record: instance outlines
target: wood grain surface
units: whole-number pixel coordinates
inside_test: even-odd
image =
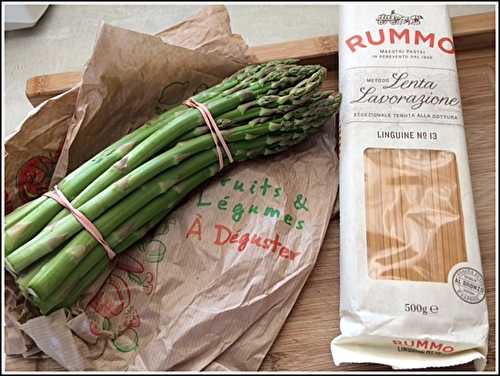
[[[489,353],[487,370],[494,370],[496,349],[495,344],[495,233],[495,141],[496,137],[495,114],[495,55],[493,47],[461,52],[457,55],[460,84],[467,138],[475,206],[486,287],[486,297],[488,305],[490,322]],[[263,363],[261,371],[307,371],[388,370],[388,367],[370,364],[334,366],[330,354],[330,341],[339,334],[339,262],[338,258],[339,246],[339,233],[338,218],[332,218],[327,234],[316,265],[295,306]],[[49,371],[62,369],[55,361],[48,359],[36,360],[8,357],[6,366],[7,370],[26,371],[40,370]],[[333,89],[337,87],[337,73],[331,70],[324,87]],[[473,370],[472,364],[468,364],[446,369]]]
[[[486,41],[492,36],[486,32],[487,37],[482,37],[476,47],[489,46],[489,48],[459,49],[457,60],[460,84],[476,214],[482,258],[490,325],[489,348],[487,370],[495,370],[496,355],[495,338],[495,273],[496,269],[495,252],[495,206],[495,143],[496,137],[495,108],[495,54],[494,45]],[[388,367],[370,364],[352,364],[335,367],[331,359],[330,348],[330,341],[339,334],[339,234],[338,217],[333,217],[316,265],[295,306],[260,368],[265,371],[388,371]],[[6,366],[7,371],[54,371],[63,369],[52,359],[30,359],[7,357]],[[337,89],[337,71],[331,70],[324,87],[332,89]],[[473,370],[472,363],[443,370]],[[484,22],[478,27],[484,31]],[[321,53],[313,58],[321,57]],[[454,28],[457,22],[454,18]]]
[[[337,64],[338,40],[337,35],[329,35],[266,45],[251,47],[248,52],[256,62],[263,62],[275,59],[292,58],[297,58],[308,64],[321,64],[330,69],[335,69]],[[488,12],[479,14],[453,17],[451,21],[456,49],[460,51],[486,47],[494,45],[495,31],[495,12]],[[30,102],[35,106],[49,98],[68,90],[79,82],[81,76],[80,72],[61,72],[63,73],[34,76],[27,81],[25,93]]]

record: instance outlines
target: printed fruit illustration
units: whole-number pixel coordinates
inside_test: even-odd
[[[144,291],[146,295],[150,295],[152,293],[154,285],[154,277],[152,273],[151,272],[147,272],[145,275],[145,276],[143,284]]]
[[[131,328],[140,326],[140,318],[135,308],[132,308],[131,312],[130,313],[131,316],[128,321],[128,327],[132,327]]]
[[[132,328],[128,328],[118,337],[111,341],[116,349],[121,352],[128,352],[136,350],[138,346],[139,337],[137,332]]]
[[[130,293],[128,285],[121,277],[111,274],[108,279],[105,286],[99,291],[89,305],[96,312],[105,317],[110,317],[119,315],[130,303]]]
[[[101,331],[107,331],[111,330],[111,323],[109,319],[110,318],[105,317],[103,320],[102,325],[101,324],[102,330],[99,325],[97,321],[91,321],[90,326],[90,331],[93,335],[98,336],[100,336],[104,333]]]
[[[144,272],[144,267],[142,263],[135,258],[131,256],[126,254],[123,254],[119,256],[116,267],[121,270],[131,273],[135,273],[139,274]]]
[[[158,240],[152,240],[152,241],[148,243],[145,247],[146,250],[146,254],[144,260],[149,263],[158,263],[162,261],[163,261],[166,251],[166,247],[162,241]]]
[[[95,336],[99,336],[103,333],[102,332],[98,326],[98,325],[95,320],[90,323],[90,332]]]
[[[127,275],[129,279],[139,286],[142,286],[146,295],[150,295],[152,293],[154,285],[153,286],[154,277],[152,273],[150,272],[145,273],[144,276],[139,275],[135,273],[129,272],[128,271]]]
[[[24,203],[38,197],[47,191],[49,187],[51,177],[57,161],[44,156],[37,156],[27,161],[19,170],[17,176],[17,183],[18,193],[21,200]]]

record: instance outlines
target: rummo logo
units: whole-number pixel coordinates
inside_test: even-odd
[[[418,30],[405,28],[401,30],[397,30],[393,28],[382,28],[375,31],[369,31],[351,36],[344,41],[350,51],[354,53],[361,49],[371,46],[387,46],[391,45],[424,46],[430,48],[437,48],[442,52],[448,54],[454,54],[455,52],[453,40],[447,36],[439,36],[434,33],[425,34]]]
[[[399,14],[393,9],[389,14],[381,13],[376,19],[378,25],[383,25],[387,24],[394,25],[420,25],[423,19],[423,15],[416,15],[406,16]]]
[[[442,343],[429,340],[420,339],[418,340],[409,340],[394,339],[392,342],[399,352],[421,352],[429,354],[443,353],[447,354],[452,353],[456,350],[453,346]]]
[[[391,46],[420,46],[432,49],[437,49],[446,54],[454,55],[455,51],[453,40],[449,35],[440,35],[434,32],[425,32],[417,27],[400,27],[386,26],[359,32],[344,39],[344,43],[349,49],[353,53],[368,47],[387,48]],[[392,25],[402,25],[407,23],[400,20],[398,15],[390,15],[379,15],[378,18],[384,18],[378,23],[389,23]],[[411,16],[406,18],[412,19],[421,16]],[[389,20],[383,17],[390,17]],[[417,25],[415,22],[411,25]]]

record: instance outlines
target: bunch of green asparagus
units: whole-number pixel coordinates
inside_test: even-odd
[[[155,118],[110,146],[69,174],[58,185],[71,204],[91,220],[116,253],[122,252],[139,240],[160,221],[191,191],[219,172],[218,156],[213,139],[199,111],[183,105],[178,105]],[[248,66],[214,86],[194,96],[195,100],[206,105],[216,121],[236,162],[278,153],[302,141],[319,130],[338,109],[341,96],[319,90],[327,71],[319,65],[297,65],[293,59]],[[59,308],[71,306],[81,295],[111,264],[104,249],[81,225],[70,212],[51,198],[42,196],[15,210],[5,218],[5,261],[7,269],[15,276],[20,291],[37,306],[43,315]]]

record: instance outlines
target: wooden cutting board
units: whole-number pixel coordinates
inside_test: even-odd
[[[457,52],[457,60],[469,155],[475,206],[485,281],[490,324],[489,350],[487,370],[495,370],[496,357],[495,336],[496,299],[495,290],[495,206],[495,145],[496,135],[495,114],[495,19],[493,12],[479,15],[456,17],[452,21]],[[330,341],[339,334],[339,234],[338,217],[333,217],[316,265],[295,306],[263,363],[261,371],[357,371],[390,370],[384,366],[369,364],[334,366],[330,354]],[[330,68],[325,88],[337,89],[336,55],[337,51],[337,39],[334,35],[252,48],[251,52],[255,54],[259,61],[289,57],[298,57],[308,63],[320,63]],[[33,104],[67,89],[79,81],[79,73],[63,73],[56,76],[39,76],[28,81],[27,94]],[[30,359],[6,357],[6,371],[54,371],[63,369],[52,359]],[[471,363],[450,368],[446,370],[473,370]]]

